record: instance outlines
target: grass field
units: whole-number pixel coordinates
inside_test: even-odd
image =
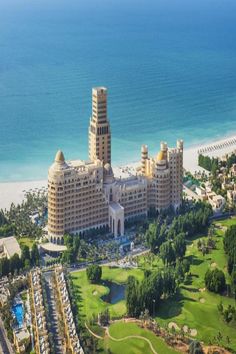
[[[236,351],[236,327],[225,323],[218,311],[217,306],[222,300],[223,305],[227,306],[228,304],[235,305],[234,299],[218,295],[205,290],[204,277],[207,270],[216,267],[223,270],[226,276],[227,282],[230,280],[227,271],[227,260],[223,248],[223,244],[224,228],[236,224],[236,218],[215,222],[216,230],[215,235],[216,245],[216,249],[204,256],[198,251],[197,244],[199,238],[206,239],[206,236],[197,236],[188,241],[186,255],[191,261],[190,275],[187,282],[183,285],[181,285],[179,293],[171,299],[162,301],[157,308],[156,319],[159,324],[163,326],[167,326],[169,322],[175,322],[180,328],[185,324],[191,329],[197,330],[196,338],[203,341],[207,344],[212,343],[217,344],[216,337],[220,331],[223,337],[219,345],[231,348],[232,350]],[[110,291],[106,286],[93,284],[89,284],[85,271],[73,273],[73,280],[77,290],[77,302],[80,309],[80,313],[86,319],[91,318],[93,314],[97,314],[108,307],[112,317],[120,317],[124,315],[126,311],[125,301],[123,300],[113,305],[105,303],[100,297]],[[126,270],[118,268],[103,267],[103,272],[102,279],[120,283],[125,283],[129,275],[133,275],[140,280],[143,278],[143,270],[162,268],[163,264],[159,257],[150,257],[150,255],[143,255],[138,259],[139,269]],[[114,353],[149,353],[150,349],[147,343],[134,339],[129,339],[123,342],[115,342],[107,338],[104,344],[105,348],[109,348]],[[115,338],[130,335],[127,333],[138,334],[142,329],[134,325],[122,323],[111,325],[111,333]],[[157,344],[158,353],[175,353],[169,348],[163,348],[166,344],[150,332],[144,335],[153,335],[153,341]]]
[[[191,270],[191,275],[188,284],[182,286],[179,294],[172,299],[160,303],[157,313],[157,321],[162,325],[172,322],[176,322],[180,327],[186,325],[190,328],[197,330],[197,337],[207,343],[211,340],[215,342],[214,338],[220,331],[224,338],[220,343],[221,345],[228,346],[236,350],[236,326],[226,325],[218,311],[217,306],[221,300],[224,306],[230,304],[235,305],[234,300],[227,297],[218,295],[207,291],[198,291],[205,287],[204,282],[204,276],[207,269],[216,267],[224,271],[229,282],[229,277],[226,268],[226,257],[223,248],[223,231],[218,228],[216,232],[217,249],[204,256],[197,250],[197,239],[189,243],[186,254],[192,261]],[[228,226],[236,223],[236,219],[230,219],[219,223],[223,226]],[[228,343],[227,336],[230,338],[230,343]]]
[[[223,226],[230,227],[228,226],[236,225],[236,217],[231,217],[233,218],[230,218],[223,220],[220,221],[215,223],[215,224],[219,223]]]
[[[108,308],[112,317],[121,317],[126,313],[126,309],[125,300],[120,301],[115,304],[109,304],[105,302],[101,299],[101,296],[109,292],[108,287],[102,285],[94,284],[89,283],[87,279],[86,271],[81,271],[79,272],[73,272],[72,275],[73,282],[76,288],[77,292],[77,302],[79,307],[80,313],[85,319],[88,319],[102,311]],[[143,275],[143,271],[139,269],[130,269],[130,270],[118,268],[111,268],[104,266],[102,269],[102,280],[109,280],[118,283],[124,284],[127,280],[129,275],[134,275],[137,279],[142,279]]]
[[[35,239],[27,237],[20,237],[17,239],[21,247],[25,245],[29,247],[31,249],[33,244],[35,241]]]
[[[155,351],[159,354],[174,354],[178,352],[171,348],[167,346],[167,345],[162,338],[155,336],[151,331],[141,328],[137,325],[133,323],[118,322],[111,325],[109,329],[110,335],[116,339],[120,339],[129,336],[136,335],[144,337],[150,340]],[[117,342],[113,340],[108,337],[103,341],[99,341],[100,346],[100,350],[107,352],[108,348],[114,354],[144,354],[153,354],[153,353],[149,345],[145,340],[137,338],[128,338],[123,341]]]

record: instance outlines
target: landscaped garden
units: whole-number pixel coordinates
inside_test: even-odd
[[[19,236],[18,241],[21,247],[26,246],[30,247],[29,248],[30,250],[35,242],[35,239],[34,238],[26,237],[20,237]]]
[[[159,354],[174,354],[179,352],[169,347],[162,338],[159,337],[150,331],[144,328],[139,327],[137,324],[133,323],[116,322],[109,327],[109,335],[106,335],[104,340],[99,340],[99,347],[107,352],[108,348],[112,353],[133,354],[139,354],[143,353],[148,354],[153,354],[155,350],[155,352]],[[152,348],[150,345],[151,342]]]
[[[227,269],[227,259],[223,246],[224,232],[227,226],[236,225],[236,219],[230,219],[214,223],[214,233],[212,237],[216,246],[205,254],[199,247],[199,240],[206,244],[208,236],[195,236],[188,239],[185,258],[191,261],[190,270],[184,282],[180,284],[179,289],[175,295],[166,299],[161,299],[159,303],[155,305],[155,319],[161,326],[171,333],[179,333],[203,341],[207,345],[213,344],[230,348],[236,351],[236,328],[234,320],[227,324],[217,306],[221,303],[225,309],[229,305],[236,306],[233,298],[227,296],[227,288],[222,296],[206,289],[204,278],[207,270],[219,269],[224,272],[228,284],[230,279]],[[144,277],[144,271],[148,269],[150,271],[165,268],[159,255],[141,255],[138,260],[139,269],[111,268],[107,266],[102,266],[102,278],[99,284],[90,283],[87,278],[86,271],[73,272],[72,277],[77,293],[77,301],[80,315],[87,321],[108,308],[112,318],[120,318],[127,313],[125,299],[112,303],[104,302],[101,297],[110,292],[107,281],[119,284],[125,284],[131,275],[141,282]],[[163,340],[147,329],[141,328],[136,324],[117,322],[108,327],[111,336],[117,339],[133,335],[140,335],[148,338],[158,353],[174,353],[173,349],[169,348]],[[105,335],[103,340],[99,340],[99,347],[114,353],[138,353],[152,353],[153,351],[147,341],[141,339],[129,338],[120,341],[116,341]]]
[[[216,306],[222,302],[223,306],[231,305],[235,305],[235,301],[231,298],[210,292],[205,289],[204,278],[207,269],[212,269],[217,268],[223,270],[228,280],[228,276],[226,269],[227,262],[223,247],[223,231],[218,228],[216,232],[216,249],[203,256],[202,252],[198,250],[197,246],[198,238],[189,243],[186,252],[186,256],[192,259],[192,264],[190,268],[189,283],[182,285],[179,293],[171,299],[161,302],[158,307],[156,319],[161,325],[169,325],[172,321],[172,326],[181,329],[184,325],[186,332],[192,329],[197,338],[207,343],[211,342],[215,344],[219,340],[219,344],[236,350],[236,326],[225,323]],[[219,223],[223,226],[236,224],[236,219],[230,219]]]
[[[108,307],[110,312],[111,317],[121,317],[126,314],[126,310],[125,299],[121,300],[116,303],[112,304],[105,302],[100,298],[105,295],[109,292],[109,288],[106,285],[108,281],[120,284],[125,284],[127,281],[129,275],[133,275],[138,279],[143,279],[143,271],[139,269],[132,269],[112,268],[105,266],[102,269],[102,278],[100,284],[93,284],[89,282],[87,278],[86,271],[80,271],[71,273],[73,282],[78,296],[78,304],[80,308],[80,315],[84,316],[84,318],[88,320],[94,315],[97,315]]]

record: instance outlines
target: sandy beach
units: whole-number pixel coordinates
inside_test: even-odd
[[[198,165],[198,153],[200,152],[206,155],[213,157],[221,157],[228,153],[236,152],[236,135],[228,138],[217,140],[209,144],[199,145],[194,146],[190,148],[184,150],[184,167],[186,171],[191,171],[189,172],[193,173],[202,169]],[[46,188],[47,184],[47,180],[41,180],[37,181],[31,181],[9,182],[0,182],[0,209],[9,209],[12,202],[15,204],[21,203],[25,196],[26,192],[38,191],[38,189]],[[123,178],[129,177],[136,174],[136,170],[139,165],[139,161],[122,166],[114,166],[113,169],[115,176],[118,178],[122,177]]]
[[[40,181],[31,181],[9,182],[1,182],[0,185],[0,209],[9,209],[11,205],[11,203],[18,204],[22,202],[25,196],[26,192],[38,191],[38,189],[46,188],[47,186],[47,182],[46,180],[42,180]]]

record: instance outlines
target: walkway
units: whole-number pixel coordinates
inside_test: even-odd
[[[56,305],[56,294],[54,286],[52,282],[53,271],[49,271],[44,273],[43,274],[43,275],[45,279],[45,284],[47,300],[50,323],[51,326],[50,331],[52,334],[53,338],[53,342],[55,346],[55,352],[58,354],[63,354],[63,339],[61,336],[59,328],[59,320]]]
[[[14,354],[12,347],[7,337],[6,331],[2,320],[0,317],[0,353],[7,354]]]
[[[132,335],[121,338],[118,339],[111,336],[109,332],[109,327],[106,327],[106,332],[105,332],[110,339],[114,341],[119,342],[130,339],[140,339],[146,341],[149,345],[151,349],[154,354],[158,354],[154,348],[150,340],[143,336],[136,335]],[[86,323],[85,324],[85,325],[87,329],[90,333],[93,336],[98,339],[104,339],[104,338],[96,334],[88,327]]]
[[[111,336],[109,332],[109,328],[107,328],[106,331],[107,334],[110,339],[114,341],[119,342],[129,339],[140,339],[146,341],[149,345],[151,349],[154,354],[158,354],[154,348],[150,340],[145,337],[137,335],[132,335],[121,338],[118,339]]]
[[[96,334],[88,327],[87,323],[85,323],[85,326],[92,336],[93,336],[98,339],[102,339],[103,341],[104,337],[102,337]]]

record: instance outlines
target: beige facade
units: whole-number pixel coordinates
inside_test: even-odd
[[[168,208],[171,204],[175,209],[181,204],[182,196],[183,162],[183,141],[178,139],[176,148],[168,148],[167,143],[161,142],[160,147],[160,151],[155,158],[148,156],[148,147],[144,144],[141,149],[141,175],[146,177],[148,186],[147,201],[148,199],[148,208],[154,208],[158,210]]]
[[[147,216],[148,210],[152,208],[159,210],[167,208],[172,204],[175,209],[181,204],[182,196],[183,156],[183,141],[177,141],[177,147],[169,149],[166,143],[161,143],[160,151],[155,158],[149,156],[148,147],[144,144],[141,149],[141,166],[136,175],[124,179],[115,177],[111,165],[111,139],[109,122],[107,118],[107,90],[102,87],[93,89],[92,94],[92,115],[89,128],[89,162],[77,160],[73,161],[66,161],[62,152],[58,151],[48,174],[48,231],[51,242],[62,243],[64,233],[70,233],[75,234],[84,232],[91,229],[104,229],[109,230],[116,236],[124,234],[124,221]]]
[[[108,223],[108,205],[103,190],[103,171],[102,162],[98,160],[91,162],[73,161],[65,162],[63,153],[59,151],[52,166],[50,167],[48,177],[48,231],[51,236],[51,241],[58,243],[62,243],[60,239],[66,232],[73,233],[82,232],[95,227],[98,228],[105,227]]]
[[[93,88],[92,93],[92,115],[90,120],[89,131],[89,158],[91,162],[97,159],[103,162],[104,166],[107,163],[111,164],[111,142],[110,125],[107,116],[107,89],[103,87],[99,87],[97,88]]]

